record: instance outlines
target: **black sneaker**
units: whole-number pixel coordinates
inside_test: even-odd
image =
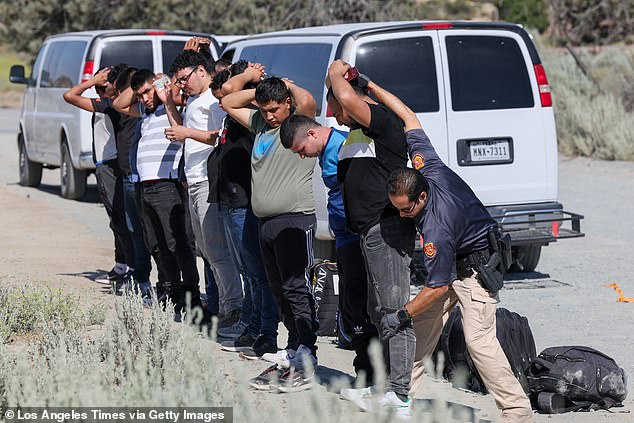
[[[259,390],[267,391],[274,387],[279,385],[279,381],[291,370],[282,368],[275,364],[265,370],[256,377],[251,379],[249,383],[252,388]]]
[[[240,357],[246,359],[253,360],[257,360],[261,358],[264,354],[269,353],[277,353],[278,350],[276,342],[272,342],[262,335],[260,335],[253,344],[251,349],[240,352]]]
[[[278,391],[286,393],[303,391],[311,388],[313,384],[313,376],[314,372],[310,372],[310,374],[302,369],[297,369],[291,368],[287,373],[280,377]]]
[[[256,342],[256,338],[254,338],[246,329],[237,339],[230,341],[225,341],[221,343],[221,349],[225,351],[236,352],[241,352],[252,351],[253,346]]]

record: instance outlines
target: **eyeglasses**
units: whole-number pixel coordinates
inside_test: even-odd
[[[184,78],[180,78],[175,81],[175,85],[176,85],[182,88],[184,84],[186,84],[190,78],[192,74],[196,71],[197,68],[195,68]]]
[[[411,213],[420,201],[420,196],[412,205],[406,208],[397,209],[399,210],[399,212],[406,213]]]

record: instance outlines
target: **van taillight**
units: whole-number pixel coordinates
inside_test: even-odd
[[[146,35],[150,35],[157,36],[165,35],[168,33],[165,31],[148,31],[147,30]]]
[[[535,64],[534,67],[535,72],[539,90],[541,103],[542,107],[552,107],[552,100],[550,87],[548,83],[547,77],[544,69],[541,64]]]
[[[94,69],[94,62],[92,61],[86,61],[82,73],[82,83],[87,81],[91,79],[93,75]]]
[[[327,107],[326,113],[326,117],[333,117],[333,115],[329,107]]]
[[[424,29],[445,29],[452,28],[453,24],[452,23],[444,22],[441,22],[437,23],[433,23],[423,24],[422,27]]]

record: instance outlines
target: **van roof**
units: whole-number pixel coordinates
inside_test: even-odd
[[[230,43],[226,46],[225,50],[235,44],[251,40],[290,36],[331,36],[345,38],[387,32],[394,32],[425,28],[430,30],[447,28],[460,29],[500,29],[515,32],[526,42],[533,64],[541,63],[537,51],[528,34],[521,25],[506,22],[476,21],[459,20],[453,21],[427,20],[429,21],[394,21],[342,24],[301,28],[252,35]],[[344,44],[340,41],[339,48]],[[340,57],[338,51],[336,57]]]
[[[466,28],[471,27],[497,27],[501,29],[521,29],[520,25],[504,22],[476,21],[437,21],[394,21],[359,23],[341,24],[300,28],[295,29],[258,34],[246,37],[248,39],[272,37],[290,35],[319,35],[344,36],[367,31],[368,30],[395,30],[404,29],[410,27],[419,27],[429,24],[450,24],[454,27]]]
[[[198,32],[177,30],[149,29],[113,29],[111,30],[97,30],[91,31],[71,32],[58,34],[47,37],[46,40],[48,40],[63,37],[90,37],[94,38],[99,37],[115,36],[134,35],[181,35],[185,36],[200,35],[204,35],[208,36],[211,35]]]

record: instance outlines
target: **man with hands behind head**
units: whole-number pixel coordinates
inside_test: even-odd
[[[243,74],[245,78],[258,83],[257,88],[234,92],[223,97],[222,102],[225,111],[234,119],[256,135],[251,157],[252,183],[251,200],[253,211],[260,220],[260,245],[268,281],[275,300],[284,318],[284,323],[289,332],[288,346],[290,369],[279,366],[272,366],[252,381],[252,387],[259,389],[269,389],[274,381],[281,379],[280,391],[310,388],[312,376],[303,366],[306,359],[315,367],[317,363],[315,340],[318,323],[316,317],[314,298],[310,289],[308,271],[313,262],[313,244],[316,222],[312,186],[312,174],[315,163],[314,159],[304,160],[282,146],[280,139],[280,124],[294,113],[315,117],[316,104],[313,96],[306,90],[288,80],[272,77],[262,79],[263,70],[251,65]],[[248,108],[255,100],[259,110]]]

